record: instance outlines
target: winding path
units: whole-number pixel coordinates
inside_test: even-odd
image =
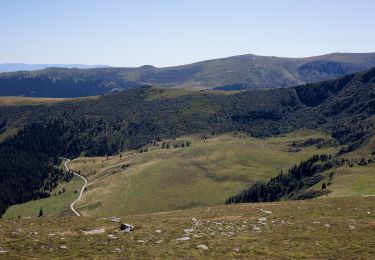
[[[74,208],[74,204],[80,200],[82,198],[84,190],[86,187],[88,183],[88,180],[83,176],[75,172],[70,170],[67,165],[67,164],[70,160],[71,159],[67,159],[64,164],[67,171],[71,171],[74,175],[80,178],[84,181],[84,184],[81,189],[79,196],[76,200],[71,203],[70,207],[73,212],[75,215],[80,216],[82,215]]]

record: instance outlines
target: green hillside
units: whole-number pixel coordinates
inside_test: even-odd
[[[254,138],[268,138],[287,134],[298,129],[306,128],[324,132],[332,136],[339,147],[338,156],[345,155],[365,145],[374,134],[375,115],[374,104],[375,69],[366,72],[349,75],[339,79],[289,88],[266,90],[251,90],[243,92],[192,91],[168,89],[146,88],[125,91],[102,96],[97,99],[83,99],[76,101],[28,106],[0,106],[0,136],[3,140],[0,144],[0,154],[5,160],[0,161],[2,169],[0,212],[4,212],[8,206],[48,196],[57,184],[57,178],[63,178],[62,174],[49,174],[56,171],[54,164],[58,161],[56,157],[101,156],[112,156],[124,151],[139,150],[148,145],[157,142],[189,136],[217,137],[229,132],[240,132]],[[278,164],[285,165],[286,169],[292,166],[287,161],[279,160]],[[208,193],[207,200],[211,203],[216,195]],[[234,188],[246,188],[237,184],[227,190],[235,192]],[[368,153],[374,153],[374,148],[368,147]],[[191,164],[203,172],[208,165],[200,168]],[[240,176],[236,181],[249,181]],[[165,165],[157,165],[162,169],[170,169]],[[202,205],[193,201],[190,206]],[[241,183],[248,186],[252,183]],[[212,171],[219,171],[213,167]],[[202,187],[207,183],[201,183]]]
[[[293,142],[314,138],[322,137],[329,141],[329,137],[318,132],[310,131],[300,131],[286,136],[267,139],[250,138],[246,135],[238,134],[234,136],[230,134],[204,139],[193,137],[159,142],[159,149],[154,146],[149,147],[147,152],[129,152],[109,157],[88,157],[76,159],[69,163],[70,167],[88,177],[89,181],[88,189],[83,199],[78,203],[77,207],[85,216],[98,216],[119,215],[174,210],[200,206],[222,205],[227,197],[240,191],[248,185],[257,181],[263,181],[279,173],[281,169],[285,169],[316,153],[335,153],[337,147],[328,147],[319,149],[314,146],[303,147],[299,152],[291,152],[291,146]],[[191,142],[191,146],[180,148],[186,142]],[[169,149],[161,149],[162,143],[169,146]],[[179,148],[174,148],[175,144]]]

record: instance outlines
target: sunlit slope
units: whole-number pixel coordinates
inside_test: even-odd
[[[164,141],[165,146],[170,145],[169,149],[161,149],[163,141],[156,144],[160,147],[154,145],[148,146],[148,152],[141,153],[136,151],[110,157],[79,158],[70,163],[71,168],[87,176],[89,180],[88,189],[83,198],[76,207],[86,216],[115,215],[143,213],[223,204],[228,196],[235,194],[257,181],[264,181],[284,170],[315,154],[333,153],[338,149],[333,147],[323,147],[319,149],[314,145],[302,147],[297,151],[293,151],[292,144],[311,138],[324,138],[328,141],[329,137],[319,132],[313,131],[301,130],[284,136],[266,139],[251,138],[245,135],[232,133],[205,139],[198,136],[185,137],[175,140]],[[181,144],[187,142],[191,143],[189,147],[174,148],[174,144]]]
[[[0,99],[0,106],[17,106],[34,105],[51,104],[59,102],[68,101],[78,101],[84,99],[95,99],[99,98],[96,96],[77,98],[44,98],[32,97],[12,96],[1,96]]]
[[[325,179],[316,185],[315,188],[319,188],[324,182],[329,183],[329,173],[334,171],[334,177],[331,185],[327,188],[331,192],[325,196],[321,197],[322,198],[336,197],[365,196],[375,197],[375,137],[372,137],[360,148],[350,153],[342,155],[341,157],[346,158],[349,162],[348,164],[329,171],[325,175]]]

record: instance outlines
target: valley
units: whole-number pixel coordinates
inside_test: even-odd
[[[283,136],[265,139],[253,138],[241,133],[230,133],[223,135],[204,138],[197,136],[180,137],[175,140],[165,140],[139,149],[149,151],[140,153],[138,149],[107,157],[83,157],[72,160],[69,164],[69,168],[87,177],[89,184],[82,199],[76,205],[79,212],[86,216],[103,216],[135,214],[183,209],[195,207],[219,205],[224,203],[226,198],[242,190],[256,181],[264,181],[284,170],[317,153],[328,154],[334,154],[338,149],[334,146],[318,148],[313,145],[303,147],[297,152],[291,152],[293,142],[302,142],[307,139],[321,138],[327,141],[332,140],[329,136],[318,131],[302,130]],[[44,206],[41,200],[46,215],[63,215],[64,211],[49,213],[48,206]],[[22,216],[27,216],[22,210],[22,204],[9,208],[11,213],[13,207]],[[29,209],[28,204],[36,202],[26,202],[24,208]],[[186,146],[187,141],[192,145]],[[10,216],[7,212],[4,217]],[[39,209],[37,205],[35,212]]]
[[[83,175],[89,180],[83,196],[76,204],[77,211],[85,217],[96,216],[106,217],[139,214],[221,205],[229,197],[257,182],[263,182],[298,163],[316,154],[335,154],[340,149],[329,135],[315,130],[302,129],[288,134],[264,139],[248,137],[245,133],[234,132],[218,136],[205,137],[201,136],[187,136],[153,143],[136,150],[126,151],[113,156],[97,157],[79,157],[67,163],[70,169]],[[339,197],[358,197],[375,194],[375,164],[359,165],[362,156],[375,160],[375,156],[365,152],[375,148],[373,138],[366,146],[343,157],[350,158],[350,163],[334,169],[334,177],[327,189],[329,193],[317,199],[323,199]],[[4,218],[29,217],[36,217],[39,207],[43,208],[45,216],[62,216],[73,215],[69,205],[78,197],[83,183],[76,175],[70,182],[63,182],[50,193],[59,195],[12,206],[5,212]],[[322,183],[330,183],[329,176],[331,170],[323,173],[324,178],[313,186],[309,190],[321,190]],[[330,145],[319,147],[315,144],[307,144],[296,150],[295,144],[306,143],[310,140],[320,140]],[[63,187],[65,191],[60,196]]]
[[[336,186],[351,190],[353,194],[372,192],[368,184],[356,190],[345,186],[355,171],[363,174],[364,185],[371,171],[375,148],[373,144],[374,122],[373,90],[375,69],[350,75],[334,80],[288,88],[239,92],[201,91],[174,89],[142,88],[91,98],[85,98],[45,104],[0,106],[0,124],[3,141],[0,145],[0,152],[7,160],[2,161],[5,172],[2,192],[4,197],[1,211],[14,204],[34,202],[34,213],[43,205],[36,206],[35,199],[51,199],[59,182],[68,178],[55,166],[59,156],[74,159],[68,166],[87,177],[89,182],[85,195],[77,204],[78,211],[89,216],[108,214],[137,214],[205,206],[218,205],[258,182],[264,182],[316,155],[329,154],[336,170],[343,173],[342,184]],[[297,185],[308,189],[310,181],[318,191],[323,183],[322,178],[330,178],[332,164],[327,172],[322,172],[306,183]],[[15,196],[9,185],[23,179],[29,192]],[[53,210],[49,213],[45,207],[46,215],[65,215],[64,210]],[[26,216],[20,207],[12,215]],[[17,162],[26,160],[31,167],[25,167]],[[334,196],[341,196],[339,191],[333,191]],[[47,169],[41,173],[40,165]],[[364,170],[355,170],[362,165]],[[25,189],[16,185],[17,189]]]

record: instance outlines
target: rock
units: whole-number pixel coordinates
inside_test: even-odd
[[[98,229],[95,229],[87,231],[83,231],[84,235],[91,235],[102,234],[106,231],[102,228]]]
[[[163,230],[158,230],[160,229],[154,231],[157,233],[161,233],[162,231]]]
[[[190,240],[190,237],[180,237],[182,238],[178,238],[175,240],[180,241],[185,241]]]
[[[357,227],[350,225],[349,228],[353,230],[354,229]]]
[[[258,219],[258,224],[266,225],[267,223],[266,224],[267,219],[264,217]]]
[[[66,245],[62,245],[61,244],[60,249],[67,249],[67,246]]]
[[[108,234],[108,237],[114,239],[118,238],[113,234]]]
[[[188,234],[189,233],[193,232],[195,230],[191,228],[189,229],[184,229],[184,232]]]
[[[124,223],[120,225],[120,230],[124,232],[129,232],[133,230],[135,228],[131,225],[126,223]]]
[[[154,243],[159,244],[163,242],[163,240],[159,240]]]
[[[141,243],[145,243],[147,241],[141,240],[137,240],[137,242]]]
[[[234,248],[233,250],[237,252],[241,251],[240,250],[239,248]]]
[[[255,226],[253,226],[253,229],[258,232],[262,231],[261,230],[259,227]]]
[[[272,214],[272,212],[267,210],[261,209],[260,210],[261,212],[267,214]]]
[[[121,219],[117,217],[112,217],[109,219],[113,222],[120,222]]]
[[[330,227],[330,225],[328,224],[324,224],[325,227]]]
[[[202,244],[201,244],[197,246],[198,249],[207,250],[209,249],[206,245]]]

